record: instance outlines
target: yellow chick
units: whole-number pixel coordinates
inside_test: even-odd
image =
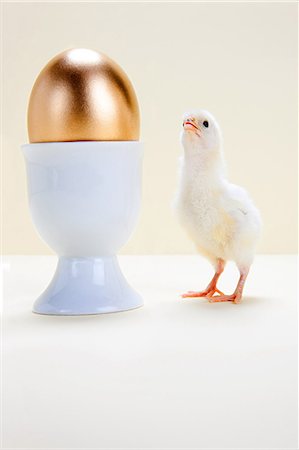
[[[175,203],[175,208],[181,224],[195,244],[198,251],[212,263],[215,269],[215,273],[207,288],[199,292],[189,291],[181,297],[208,297],[210,302],[221,302],[230,301],[236,303],[240,303],[245,282],[252,263],[261,229],[261,223],[260,214],[245,190],[238,186],[229,183],[225,176],[222,148],[222,140],[220,128],[215,119],[208,111],[201,110],[199,111],[186,113],[183,118],[183,129],[181,135],[181,140],[184,150],[181,164],[180,181]],[[225,295],[217,289],[217,282],[228,260],[234,260],[240,272],[240,277],[234,293],[230,295]]]

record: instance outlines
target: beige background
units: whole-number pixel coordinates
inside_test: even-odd
[[[297,221],[297,5],[293,3],[72,3],[6,3],[3,7],[3,182],[3,253],[30,254],[43,254],[52,252],[39,238],[30,219],[27,202],[25,169],[19,145],[26,142],[26,110],[29,93],[35,78],[46,62],[58,52],[71,47],[88,47],[105,52],[118,62],[129,75],[136,89],[142,113],[142,139],[145,143],[143,206],[138,228],[123,253],[193,253],[193,247],[175,221],[170,206],[176,186],[177,160],[180,153],[179,136],[182,112],[190,108],[203,107],[213,112],[222,126],[225,142],[225,152],[231,180],[247,188],[261,211],[264,223],[264,231],[259,251],[269,253],[296,253]]]

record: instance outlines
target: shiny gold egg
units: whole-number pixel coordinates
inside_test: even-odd
[[[138,140],[140,123],[138,103],[132,84],[123,70],[107,56],[92,50],[84,49],[72,49],[63,52],[52,59],[43,69],[36,80],[31,93],[28,110],[28,131],[30,143],[45,142],[78,141],[121,141]]]

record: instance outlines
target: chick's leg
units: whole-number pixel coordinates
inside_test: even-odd
[[[217,262],[216,271],[211,281],[205,290],[197,292],[195,291],[188,291],[187,293],[180,295],[183,297],[182,298],[203,297],[211,297],[216,293],[218,293],[223,296],[225,295],[222,292],[218,290],[217,285],[218,280],[224,269],[225,265],[225,261],[221,259],[218,259]]]
[[[240,272],[240,277],[236,288],[233,294],[231,295],[225,295],[215,296],[211,298],[209,298],[209,302],[213,303],[216,302],[224,302],[231,301],[236,304],[240,303],[241,301],[245,282],[248,275],[249,269],[250,268],[245,268],[247,269],[242,269]]]

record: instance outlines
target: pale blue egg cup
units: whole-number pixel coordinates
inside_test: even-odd
[[[127,282],[120,269],[116,255],[119,250],[127,241],[135,228],[141,204],[142,144],[136,141],[87,142],[69,142],[35,143],[22,146],[27,170],[29,204],[33,221],[41,237],[59,256],[57,268],[53,278],[49,285],[34,303],[33,312],[41,314],[58,315],[71,315],[96,314],[130,310],[143,305],[142,297]]]

